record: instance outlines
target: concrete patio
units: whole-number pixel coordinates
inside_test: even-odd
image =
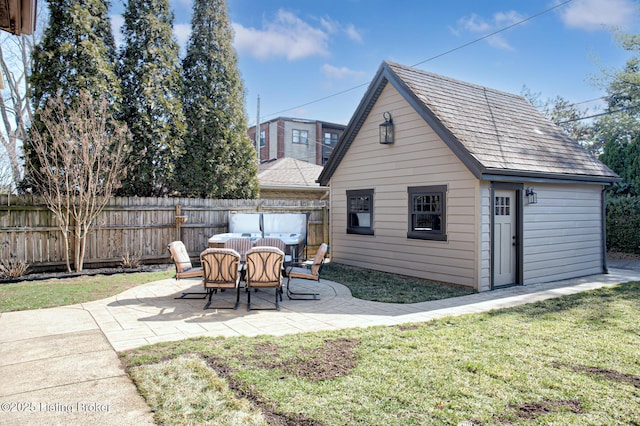
[[[206,299],[173,299],[183,291],[201,291],[199,280],[164,280],[143,285],[103,300],[65,307],[0,314],[0,424],[53,424],[130,425],[153,424],[152,413],[121,366],[116,352],[158,342],[179,340],[199,336],[253,336],[261,334],[281,335],[302,332],[428,321],[435,318],[488,311],[576,293],[624,282],[640,280],[640,268],[635,264],[620,264],[607,275],[598,275],[544,284],[516,287],[443,300],[405,305],[369,302],[352,298],[348,289],[339,284],[323,280],[316,288],[320,293],[320,301],[292,301],[284,298],[281,311],[247,311],[246,293],[241,290],[241,304],[238,310],[203,310]],[[257,308],[273,306],[273,290],[263,290],[252,294],[252,305]],[[214,302],[233,304],[236,295],[232,290],[214,295]]]

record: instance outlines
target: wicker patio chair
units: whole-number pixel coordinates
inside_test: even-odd
[[[251,310],[251,288],[275,288],[275,309],[280,310],[279,301],[282,297],[281,291],[283,279],[282,277],[284,256],[284,252],[276,247],[266,247],[254,247],[247,252],[246,259],[246,285],[248,292],[248,310]]]
[[[208,295],[208,302],[203,309],[237,309],[239,304],[240,290],[239,286],[240,278],[240,257],[239,253],[232,249],[222,248],[209,248],[200,253],[200,258],[204,273],[202,283]],[[234,307],[211,306],[213,294],[219,290],[225,289],[236,289],[236,301]]]
[[[320,276],[324,261],[329,248],[326,243],[322,243],[318,249],[315,256],[312,261],[308,259],[300,262],[295,262],[287,268],[287,295],[289,299],[296,300],[317,300],[319,293],[309,293],[295,292],[291,290],[291,279],[301,279],[312,280],[318,282],[320,281]]]

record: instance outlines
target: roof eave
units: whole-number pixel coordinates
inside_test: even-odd
[[[379,68],[376,74],[360,102],[356,110],[331,154],[317,180],[322,186],[327,186],[331,178],[363,124],[369,113],[379,96],[388,81],[387,76],[389,72],[388,68],[384,62]]]
[[[268,184],[266,185],[260,185],[260,189],[277,190],[296,190],[300,191],[321,192],[327,191],[330,189],[326,186],[316,186],[294,185],[286,185]]]
[[[481,180],[488,181],[517,181],[522,182],[523,180],[534,183],[569,183],[596,184],[600,185],[605,184],[610,184],[622,181],[621,177],[613,176],[581,175],[573,174],[549,173],[529,171],[496,169],[487,169],[482,173]]]

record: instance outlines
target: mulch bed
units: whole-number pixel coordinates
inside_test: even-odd
[[[142,265],[137,268],[109,267],[85,269],[79,272],[44,272],[30,273],[18,278],[0,278],[0,284],[16,283],[20,282],[53,279],[61,279],[72,278],[82,276],[108,275],[145,272],[161,272],[173,267],[173,264],[160,264],[156,265]]]

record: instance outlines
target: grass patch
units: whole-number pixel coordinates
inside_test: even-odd
[[[549,425],[636,424],[640,416],[640,363],[637,355],[640,344],[640,283],[635,282],[502,310],[392,327],[375,327],[293,335],[226,338],[202,338],[153,345],[121,353],[121,359],[143,395],[155,411],[156,420],[163,424],[237,424],[236,419],[256,419],[256,410],[272,424],[373,425],[439,424],[508,425],[542,424]],[[219,406],[229,411],[221,418],[212,419]],[[185,385],[187,377],[197,385]],[[160,390],[154,382],[163,379]]]
[[[85,275],[71,278],[57,279],[51,279],[5,284],[0,284],[0,312],[4,312],[37,309],[69,305],[91,301],[98,300],[118,294],[130,288],[146,283],[173,277],[173,268],[158,272],[145,272],[108,275]]]
[[[354,297],[365,300],[389,303],[414,303],[467,295],[475,292],[475,290],[467,287],[457,286],[439,282],[355,267],[330,262],[324,265],[322,272],[322,278],[342,284],[348,287]]]

